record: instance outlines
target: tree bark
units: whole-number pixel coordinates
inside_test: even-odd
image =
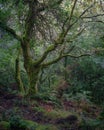
[[[20,50],[19,49],[18,55],[15,62],[15,68],[16,72],[15,76],[17,84],[19,88],[19,92],[22,94],[25,94],[25,92],[23,84],[21,77],[20,70],[20,62],[19,58],[20,54]]]
[[[40,68],[40,64],[36,64],[32,58],[31,55],[30,45],[29,42],[28,42],[24,40],[21,44],[22,49],[23,53],[24,61],[24,66],[28,76],[29,84],[29,88],[27,94],[29,96],[31,96],[37,93],[38,91],[37,83],[38,81],[38,77],[40,70],[41,66]]]
[[[34,64],[31,64],[29,68],[29,71],[27,72],[29,81],[29,86],[28,95],[31,96],[37,93],[38,91],[38,85],[37,87],[38,78],[40,70],[40,67],[38,66],[34,66]]]
[[[64,70],[65,68],[64,73],[64,79],[67,81],[68,74],[67,73],[66,66],[67,68],[67,61],[68,57],[65,57],[64,60]]]

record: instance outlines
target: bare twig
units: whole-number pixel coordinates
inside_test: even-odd
[[[96,15],[90,16],[82,17],[82,19],[86,19],[93,18],[101,16],[104,16],[104,14],[98,14]]]

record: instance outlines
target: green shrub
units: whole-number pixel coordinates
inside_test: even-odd
[[[91,119],[86,119],[88,120],[83,120],[80,125],[80,127],[79,125],[80,130],[97,130],[95,129],[100,127],[100,121],[99,120]]]
[[[10,123],[5,121],[1,121],[0,124],[0,129],[3,130],[10,130]]]
[[[11,117],[10,120],[10,125],[12,130],[15,130],[13,129],[18,130],[25,130],[26,128],[26,123],[22,120],[20,116],[15,115]]]
[[[11,130],[35,130],[37,127],[38,126],[37,123],[29,120],[25,120],[20,117],[20,116],[15,115],[11,117],[10,120],[10,124]]]
[[[92,95],[94,102],[97,103],[101,104],[104,103],[104,76],[100,77],[99,77],[96,81],[92,83],[91,87]]]
[[[72,86],[73,86],[70,90],[69,88],[69,93],[73,93],[73,95],[82,91],[87,91],[91,92],[89,94],[91,98],[92,101],[98,104],[104,103],[104,98],[103,94],[104,90],[104,70],[101,66],[99,62],[99,64],[94,61],[94,58],[93,60],[89,58],[90,59],[83,58],[82,60],[78,62],[77,66],[75,66],[73,70],[71,72],[72,77],[71,82],[72,80]]]

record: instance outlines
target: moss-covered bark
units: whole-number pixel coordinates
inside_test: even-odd
[[[37,84],[38,80],[38,76],[40,71],[40,67],[38,66],[31,65],[28,72],[27,71],[28,75],[29,83],[29,88],[28,95],[31,95],[29,96],[36,94],[38,92],[38,88]]]
[[[35,94],[36,92],[37,94],[38,88],[37,87],[38,75],[40,71],[40,65],[35,63],[34,62],[34,61],[31,56],[31,55],[30,51],[31,53],[30,46],[29,41],[28,43],[26,39],[24,39],[24,40],[21,44],[22,49],[23,53],[24,61],[24,66],[28,76],[29,85],[29,89],[27,95],[31,96]]]
[[[25,37],[21,43],[21,46],[23,54],[24,60],[24,67],[27,73],[28,77],[29,85],[29,89],[27,95],[31,96],[38,92],[37,83],[38,79],[38,75],[40,71],[40,63],[36,64],[38,63],[36,61],[35,63],[31,56],[30,44],[28,40],[27,40]],[[19,57],[17,60],[16,58],[16,75],[19,86],[21,86],[21,88],[23,88],[22,81],[20,75],[19,61]]]
[[[19,52],[15,62],[15,68],[16,74],[15,75],[17,83],[19,88],[19,92],[23,94],[25,93],[24,87],[23,84],[21,77],[20,70],[20,59],[19,61],[20,49]]]

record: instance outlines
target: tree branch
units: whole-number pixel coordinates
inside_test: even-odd
[[[44,68],[48,67],[48,66],[58,62],[60,60],[65,57],[78,58],[85,56],[91,56],[91,54],[82,54],[78,56],[73,55],[69,54],[62,54],[64,55],[60,55],[55,59],[49,62],[42,64],[41,66]]]
[[[65,37],[72,26],[70,24],[73,14],[77,1],[78,0],[75,0],[70,14],[70,17],[66,19],[64,23],[62,29],[63,27],[63,30],[65,30],[64,33],[64,37]],[[65,29],[64,28],[67,22],[68,20],[68,26],[66,30]]]
[[[91,8],[92,8],[95,3],[92,4],[82,12],[79,16],[71,25],[72,26],[78,22],[87,11]]]
[[[53,45],[49,46],[43,54],[41,58],[34,63],[35,64],[39,64],[45,60],[48,54],[49,53],[53,51],[53,49],[54,51],[57,46],[56,44],[51,44]]]
[[[15,32],[12,28],[9,27],[5,24],[0,21],[0,28],[1,28],[7,32],[9,33],[15,38],[19,41],[20,41],[21,43],[22,39],[19,35],[16,34],[16,30]]]
[[[91,16],[82,17],[82,19],[88,19],[86,18],[90,19],[88,18],[93,18],[101,16],[104,16],[104,14],[99,14]]]
[[[41,4],[42,5],[39,9],[38,7],[38,12],[40,12],[48,9],[49,7],[49,2],[46,6],[43,2],[43,5]],[[51,10],[55,5],[59,5],[65,0],[58,0],[58,1],[54,3],[50,6]]]
[[[100,23],[104,24],[104,21],[97,20],[95,21],[88,21],[84,23],[90,23],[90,22],[94,23],[98,22],[96,23]]]
[[[60,5],[64,0],[58,0],[57,3],[58,4]]]
[[[69,40],[70,41],[66,40],[66,42],[71,42],[79,36],[80,36],[85,29],[85,27],[81,29],[76,35],[71,38],[71,41]]]
[[[36,8],[38,3],[37,0],[33,0],[29,2],[29,9],[27,17],[25,23],[25,39],[27,39],[28,41],[32,38],[31,37],[33,30],[34,23],[37,13],[37,8]]]
[[[59,35],[58,37],[54,42],[54,44],[53,44],[47,48],[47,49],[43,54],[41,58],[37,61],[36,60],[35,64],[39,64],[44,61],[49,53],[56,49],[59,44],[61,44],[61,46],[64,42],[64,40],[67,34],[70,29],[71,25],[70,27],[70,21],[69,24],[69,25],[66,30],[64,28],[62,31]],[[75,7],[77,0],[75,0],[73,5],[69,19],[69,21],[71,20]],[[59,1],[62,2],[62,0]]]

